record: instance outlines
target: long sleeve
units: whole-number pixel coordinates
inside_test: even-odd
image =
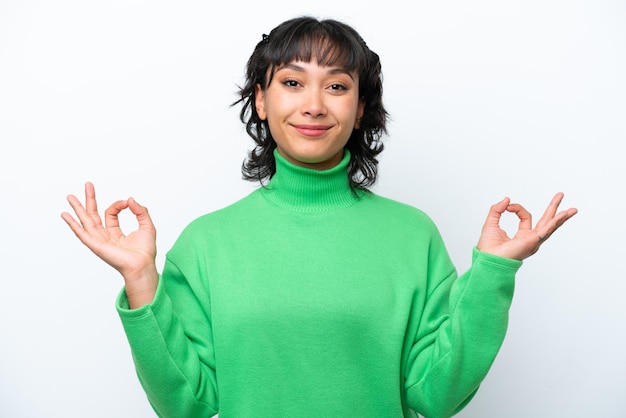
[[[520,261],[501,258],[474,249],[471,268],[458,278],[448,259],[447,253],[436,244],[429,267],[432,286],[422,304],[420,317],[413,326],[415,333],[406,364],[406,389],[407,403],[420,414],[428,418],[450,417],[458,412],[471,400],[492,364],[505,336],[508,323],[508,314],[513,295],[515,274],[521,265]],[[436,277],[446,277],[437,281]]]
[[[211,327],[209,299],[201,287],[192,285],[174,263],[168,260],[165,265],[154,302],[136,310],[129,310],[124,290],[120,293],[117,303],[117,309],[129,342],[139,379],[153,408],[159,417],[173,417],[180,418],[209,417],[217,414],[217,389]],[[177,315],[178,311],[185,313],[184,326]]]

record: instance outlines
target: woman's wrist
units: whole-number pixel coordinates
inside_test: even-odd
[[[126,293],[130,309],[136,309],[151,303],[154,299],[156,292],[159,278],[155,265],[150,265],[144,269],[131,275],[124,276]]]

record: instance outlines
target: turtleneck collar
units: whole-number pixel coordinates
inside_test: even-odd
[[[289,162],[274,149],[274,155],[276,163],[276,172],[268,184],[261,190],[267,200],[276,205],[292,210],[303,212],[322,212],[349,206],[357,202],[363,192],[357,189],[355,195],[350,186],[347,170],[350,159],[350,152],[346,149],[340,163],[334,167],[326,170],[318,170],[302,167]]]

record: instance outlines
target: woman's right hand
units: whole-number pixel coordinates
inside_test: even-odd
[[[152,302],[156,291],[158,280],[158,275],[155,262],[156,254],[156,231],[146,207],[140,205],[132,198],[115,202],[104,212],[104,226],[98,211],[94,188],[93,184],[88,182],[85,186],[85,207],[74,194],[67,197],[69,203],[77,216],[78,222],[69,212],[64,212],[60,215],[83,244],[104,261],[120,272],[124,278],[126,287],[126,294],[131,308],[136,308]],[[138,229],[126,235],[122,232],[119,222],[119,213],[128,208],[136,217],[138,224]]]

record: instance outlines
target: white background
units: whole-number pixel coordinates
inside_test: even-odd
[[[581,211],[520,269],[507,339],[478,395],[459,417],[626,417],[626,327],[624,153],[626,129],[626,2],[617,0],[445,1],[388,1],[368,4],[362,1],[230,1],[78,1],[0,0],[0,281],[0,417],[154,417],[135,376],[129,352],[113,302],[123,283],[119,275],[80,244],[58,215],[67,208],[66,194],[82,195],[84,181],[94,181],[102,207],[131,195],[149,207],[158,229],[159,264],[181,230],[192,218],[226,205],[250,192],[255,186],[240,179],[240,165],[251,143],[238,119],[238,108],[230,108],[246,62],[260,36],[284,20],[302,14],[339,18],[353,25],[382,59],[385,82],[385,103],[392,116],[386,150],[382,155],[376,192],[420,207],[436,220],[460,272],[466,269],[488,207],[506,195],[528,207],[538,217],[556,191],[566,192],[565,206],[575,206]]]

